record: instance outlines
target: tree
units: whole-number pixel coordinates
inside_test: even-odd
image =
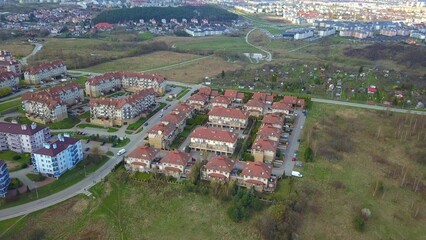
[[[307,147],[305,150],[304,155],[305,161],[308,162],[312,162],[313,160],[313,149],[312,151],[311,147]]]
[[[0,97],[2,97],[10,94],[11,92],[12,94],[12,88],[8,87],[3,87],[5,88],[1,88],[0,91]]]
[[[87,162],[88,164],[93,163],[97,163],[102,160],[102,156],[104,155],[103,151],[98,147],[96,146],[92,148],[90,155],[87,159],[89,161]]]
[[[225,75],[225,73],[223,69],[221,73],[221,78],[224,79]]]
[[[203,165],[204,165],[202,161],[197,161],[192,167],[190,173],[190,178],[192,183],[196,185],[197,185],[199,181],[201,176],[201,172],[200,172]]]

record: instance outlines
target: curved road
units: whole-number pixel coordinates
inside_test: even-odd
[[[254,28],[248,32],[245,37],[245,40],[247,44],[265,53],[266,53],[267,57],[266,56],[266,61],[271,61],[272,59],[272,54],[269,52],[259,47],[252,44],[248,41],[248,37],[250,33],[257,29],[258,28]]]
[[[36,43],[34,44],[35,46],[32,52],[28,55],[20,60],[19,60],[22,65],[26,65],[28,64],[27,61],[28,58],[34,55],[39,51],[42,49],[43,45],[44,44]]]

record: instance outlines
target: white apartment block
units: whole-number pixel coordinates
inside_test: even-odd
[[[58,135],[58,139],[52,143],[45,143],[42,148],[37,150],[32,153],[32,161],[34,170],[42,174],[55,177],[57,178],[61,175],[66,171],[75,167],[83,158],[83,153],[81,140],[76,138],[72,138],[65,134],[64,136]]]
[[[149,107],[155,104],[155,94],[153,89],[144,89],[126,98],[114,99],[116,98],[100,98],[98,99],[92,98],[89,103],[91,116],[91,123],[97,124],[103,126],[114,126],[116,125],[120,126],[124,124],[129,124],[137,121],[139,116],[149,110]]]
[[[57,122],[62,120],[68,117],[67,111],[67,107],[65,103],[44,93],[26,93],[21,96],[24,111],[26,112],[26,115],[30,120],[44,124],[51,122]]]
[[[65,64],[61,61],[57,60],[52,62],[32,67],[31,67],[24,72],[24,76],[25,80],[28,84],[39,84],[42,80],[47,79],[61,75],[66,73],[67,72],[67,68]]]
[[[13,72],[0,72],[0,89],[3,88],[9,87],[12,88],[17,88],[19,85],[19,76],[14,74]]]
[[[87,80],[85,85],[86,95],[93,97],[98,97],[123,88],[130,91],[138,91],[144,89],[154,89],[155,92],[159,94],[164,94],[166,85],[165,79],[161,75],[153,74],[149,74],[133,72],[112,72],[110,73],[106,73],[102,75],[93,77]]]
[[[13,123],[0,122],[0,151],[8,150],[14,151],[20,153],[26,152],[30,152],[34,151],[43,147],[43,143],[47,142],[51,137],[49,129],[43,126],[37,126],[34,122],[30,125],[21,124]]]

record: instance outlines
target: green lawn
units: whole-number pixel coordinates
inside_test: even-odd
[[[180,100],[180,99],[186,95],[191,89],[189,88],[184,88],[178,95],[177,93],[176,99]]]
[[[117,144],[113,147],[117,148],[120,148],[126,146],[130,141],[130,139],[128,138],[123,139],[125,140],[122,140],[118,139],[115,143]]]
[[[78,118],[83,119],[87,119],[85,118],[90,117],[90,111],[87,111],[82,114],[78,116],[80,117]]]
[[[88,78],[87,76],[80,76],[74,80],[70,81],[76,83],[77,83],[84,88],[85,88],[85,83]]]
[[[86,123],[82,123],[76,126],[79,128],[95,128],[102,129],[106,129],[105,127],[97,125]]]
[[[9,100],[6,102],[0,103],[0,113],[6,110],[8,110],[12,108],[15,108],[21,105],[21,101],[22,102],[20,98],[18,98],[16,99]]]
[[[142,126],[145,122],[159,111],[164,108],[167,104],[165,103],[160,102],[159,104],[160,106],[158,107],[152,112],[147,115],[147,117],[143,118],[141,118],[137,121],[135,123],[131,124],[128,125],[127,130],[136,130]]]
[[[80,119],[76,117],[72,116],[67,116],[69,117],[61,121],[53,123],[49,123],[47,126],[52,129],[67,129],[72,128],[81,121],[80,120]]]
[[[34,173],[29,173],[25,175],[31,180],[35,182],[42,181],[45,179],[46,179],[46,177],[42,175]]]
[[[170,146],[171,149],[178,149],[180,146],[182,144],[192,131],[188,129],[184,129],[181,133],[178,134]]]
[[[85,178],[85,173],[89,174],[95,171],[105,163],[109,159],[107,156],[103,156],[103,160],[102,160],[95,164],[93,163],[88,163],[86,159],[82,161],[74,168],[66,172],[53,182],[47,185],[37,188],[39,198],[42,198],[48,196],[65,189],[75,184]],[[22,194],[18,200],[13,202],[6,203],[0,206],[0,209],[8,208],[14,206],[20,205],[37,199],[37,195],[36,191],[29,192],[31,193]],[[83,166],[87,164],[86,168]]]
[[[187,50],[185,51],[192,50],[190,51],[197,50],[201,50],[205,51],[209,50],[214,51],[228,51],[251,52],[257,52],[260,51],[252,47],[245,42],[244,36],[239,37],[219,36],[213,36],[211,37],[204,37],[199,39],[196,42],[192,41],[187,43],[183,42],[178,44],[176,44],[176,48],[180,50]]]
[[[8,117],[4,119],[7,122],[12,122],[10,121],[15,120],[20,124],[31,124],[32,122],[32,121],[25,117]]]
[[[116,132],[120,129],[109,127],[111,128],[108,128],[107,132],[114,133],[112,132]]]
[[[5,150],[7,151],[0,151],[0,160],[5,160],[8,165],[9,171],[16,171],[21,169],[27,165],[29,164],[31,157],[29,153],[19,153],[9,150]]]

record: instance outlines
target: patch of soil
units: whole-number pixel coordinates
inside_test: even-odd
[[[45,180],[38,182],[35,183],[36,186],[39,187],[49,184],[55,181],[57,179],[53,178],[46,178]]]

